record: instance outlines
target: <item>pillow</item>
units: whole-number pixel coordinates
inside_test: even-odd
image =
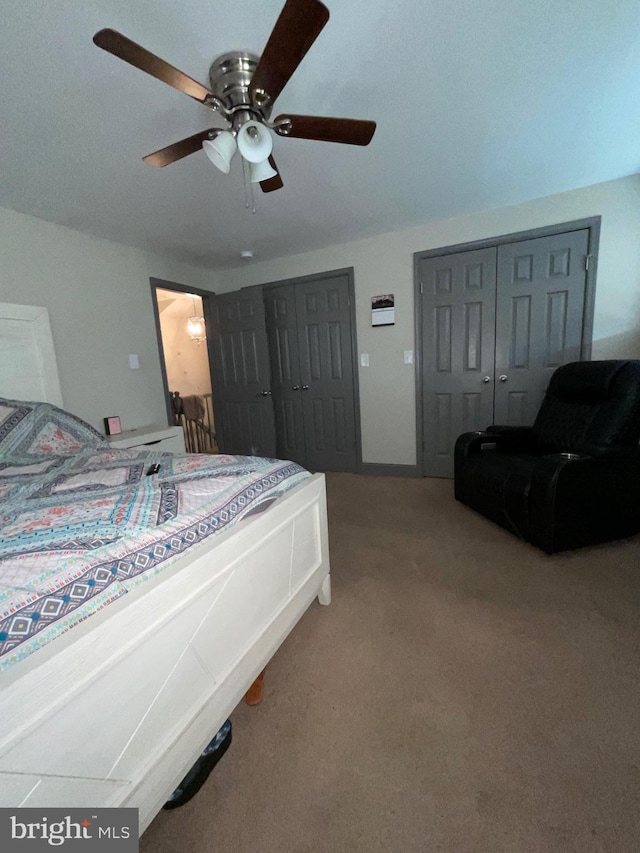
[[[74,415],[48,403],[9,400],[0,397],[0,455],[26,457],[49,455],[72,455],[87,449],[94,449],[106,446],[105,437],[87,423]]]

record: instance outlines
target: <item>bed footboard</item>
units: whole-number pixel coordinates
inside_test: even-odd
[[[194,550],[180,561],[82,626],[38,652],[0,677],[0,694],[3,710],[3,733],[0,739],[0,806],[134,806],[140,809],[140,829],[145,828],[315,598],[328,605],[330,598],[328,542],[324,475],[313,475],[263,511]]]

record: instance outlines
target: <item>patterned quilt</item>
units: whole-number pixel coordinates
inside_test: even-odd
[[[180,456],[149,450],[113,450],[99,433],[76,417],[52,405],[0,399],[0,670],[7,668],[104,607],[173,562],[189,548],[240,520],[246,513],[297,484],[310,474],[295,463],[264,458],[221,455]],[[154,464],[160,466],[156,474],[148,473]]]

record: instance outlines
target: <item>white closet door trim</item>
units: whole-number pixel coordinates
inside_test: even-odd
[[[0,303],[0,396],[13,399],[51,403],[63,407],[63,401],[56,358],[48,312],[44,307]]]

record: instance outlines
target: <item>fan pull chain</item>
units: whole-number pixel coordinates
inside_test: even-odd
[[[253,185],[250,181],[250,175],[248,170],[246,161],[242,157],[242,164],[245,200],[245,206],[247,209],[251,208],[252,215],[256,213],[255,200],[253,189]]]

